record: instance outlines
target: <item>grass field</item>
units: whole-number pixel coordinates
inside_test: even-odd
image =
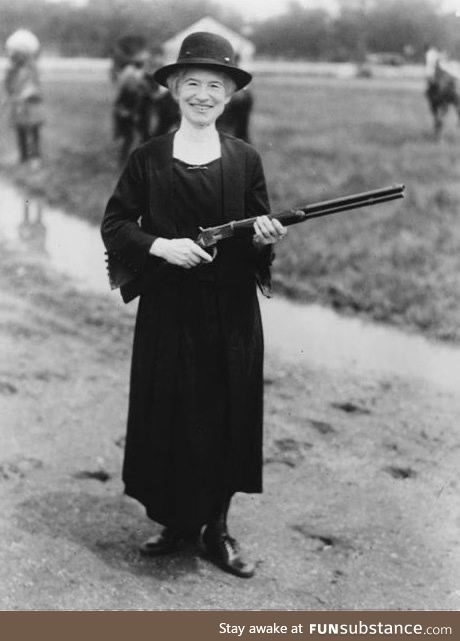
[[[442,141],[436,143],[431,136],[432,123],[423,97],[423,87],[399,81],[311,79],[299,77],[262,76],[254,84],[256,105],[252,125],[253,142],[263,156],[273,211],[397,183],[406,183],[407,199],[292,227],[287,241],[280,246],[274,277],[277,290],[299,299],[320,302],[347,313],[359,313],[372,318],[418,330],[446,340],[460,341],[460,196],[458,155],[460,136],[453,114],[449,117]],[[49,202],[98,223],[117,175],[116,149],[111,139],[110,106],[112,91],[106,79],[94,76],[94,80],[48,79],[45,84],[49,120],[44,131],[47,164],[44,191]],[[5,160],[7,150],[4,144],[0,169],[18,181],[28,180]],[[14,139],[3,131],[2,139],[12,145]]]

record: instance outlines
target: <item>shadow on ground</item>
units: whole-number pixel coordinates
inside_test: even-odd
[[[98,496],[90,493],[62,492],[53,492],[31,497],[19,505],[16,518],[18,527],[33,535],[43,534],[54,539],[66,539],[72,543],[85,548],[96,556],[107,565],[119,571],[124,570],[138,576],[146,575],[159,581],[174,580],[197,572],[199,551],[198,547],[191,547],[174,555],[155,558],[145,558],[139,554],[138,547],[142,540],[153,533],[146,528],[145,518],[122,497]]]

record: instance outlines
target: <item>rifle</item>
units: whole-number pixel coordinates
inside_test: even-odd
[[[281,212],[268,214],[269,219],[275,218],[286,226],[312,219],[337,213],[348,210],[375,205],[404,197],[404,185],[400,184],[378,189],[354,194],[344,197],[319,202],[296,209],[285,210]],[[254,225],[256,217],[234,221],[214,227],[200,228],[200,232],[195,242],[203,248],[212,248],[214,257],[217,250],[214,246],[223,239],[234,237],[246,237],[254,234]]]
[[[378,204],[404,197],[405,186],[401,184],[366,192],[363,192],[336,199],[319,202],[296,209],[285,210],[279,213],[274,213],[267,215],[271,219],[276,218],[285,226],[291,225],[315,218],[333,214],[344,211]],[[217,243],[221,240],[233,237],[246,237],[254,235],[254,225],[256,217],[230,222],[216,227],[200,228],[200,232],[195,242],[205,249],[210,248],[211,255],[214,259],[217,252]],[[111,252],[106,252],[109,278],[112,289],[125,285],[134,279],[135,275]]]

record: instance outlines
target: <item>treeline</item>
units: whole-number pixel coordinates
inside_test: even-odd
[[[293,1],[283,15],[246,25],[242,16],[211,0],[91,0],[86,4],[40,0],[0,0],[0,39],[3,44],[10,33],[20,27],[27,27],[34,31],[42,43],[44,52],[68,56],[87,56],[104,57],[110,55],[114,43],[120,36],[135,33],[145,37],[153,51],[159,52],[161,44],[168,38],[204,16],[209,15],[249,37],[255,44],[258,56],[318,60],[359,60],[369,52],[387,52],[398,53],[414,60],[422,59],[425,44],[432,43],[449,52],[451,56],[460,58],[460,18],[440,12],[437,0],[387,0],[359,2],[343,2],[340,14],[333,16],[319,9],[307,9]]]
[[[270,19],[258,25],[253,37],[259,53],[282,57],[340,61],[353,60],[362,60],[366,53],[379,52],[396,53],[412,60],[422,60],[426,45],[435,44],[440,48],[449,52],[452,57],[460,56],[460,19],[440,11],[436,0],[390,0],[351,2],[344,0],[339,15],[332,17],[322,10],[307,10],[296,3],[292,3],[288,12],[283,16]]]

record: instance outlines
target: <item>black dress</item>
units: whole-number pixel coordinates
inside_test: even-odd
[[[171,383],[171,403],[172,413],[166,450],[164,439],[161,447],[165,449],[163,463],[167,466],[169,482],[160,489],[162,510],[158,511],[158,496],[153,502],[154,506],[146,506],[149,517],[171,527],[193,530],[205,523],[222,499],[234,490],[230,483],[227,455],[229,451],[227,367],[218,292],[219,274],[222,260],[220,251],[214,262],[182,271],[183,293],[176,331],[176,359],[180,364]],[[221,161],[217,159],[205,165],[193,166],[174,158],[173,171],[173,212],[175,223],[185,237],[196,238],[200,228],[222,224],[222,194]]]
[[[182,369],[178,374],[175,387],[175,417],[172,422],[175,442],[170,454],[173,477],[177,480],[170,499],[172,524],[182,527],[193,527],[204,523],[217,503],[229,489],[226,468],[227,412],[227,382],[225,355],[217,291],[216,271],[220,261],[219,253],[215,263],[200,265],[187,273],[189,294],[183,301],[183,312],[179,335],[179,360]],[[221,162],[217,159],[206,165],[192,166],[174,158],[173,177],[173,208],[177,223],[187,236],[196,237],[199,227],[215,226],[222,223],[222,195]],[[188,479],[187,484],[182,483],[184,478]]]
[[[238,492],[257,493],[262,491],[263,377],[263,334],[256,288],[259,277],[269,273],[270,253],[256,251],[250,238],[223,241],[213,263],[186,270],[151,256],[149,250],[154,238],[196,238],[199,225],[207,226],[264,213],[269,209],[261,161],[254,149],[238,140],[221,135],[222,158],[195,170],[172,158],[172,135],[154,139],[134,152],[108,203],[101,228],[107,249],[121,258],[130,269],[139,269],[133,288],[140,293],[133,344],[128,421],[123,467],[125,493],[143,503],[149,517],[165,526],[194,528],[207,522],[222,495]],[[136,222],[141,215],[141,228]]]

